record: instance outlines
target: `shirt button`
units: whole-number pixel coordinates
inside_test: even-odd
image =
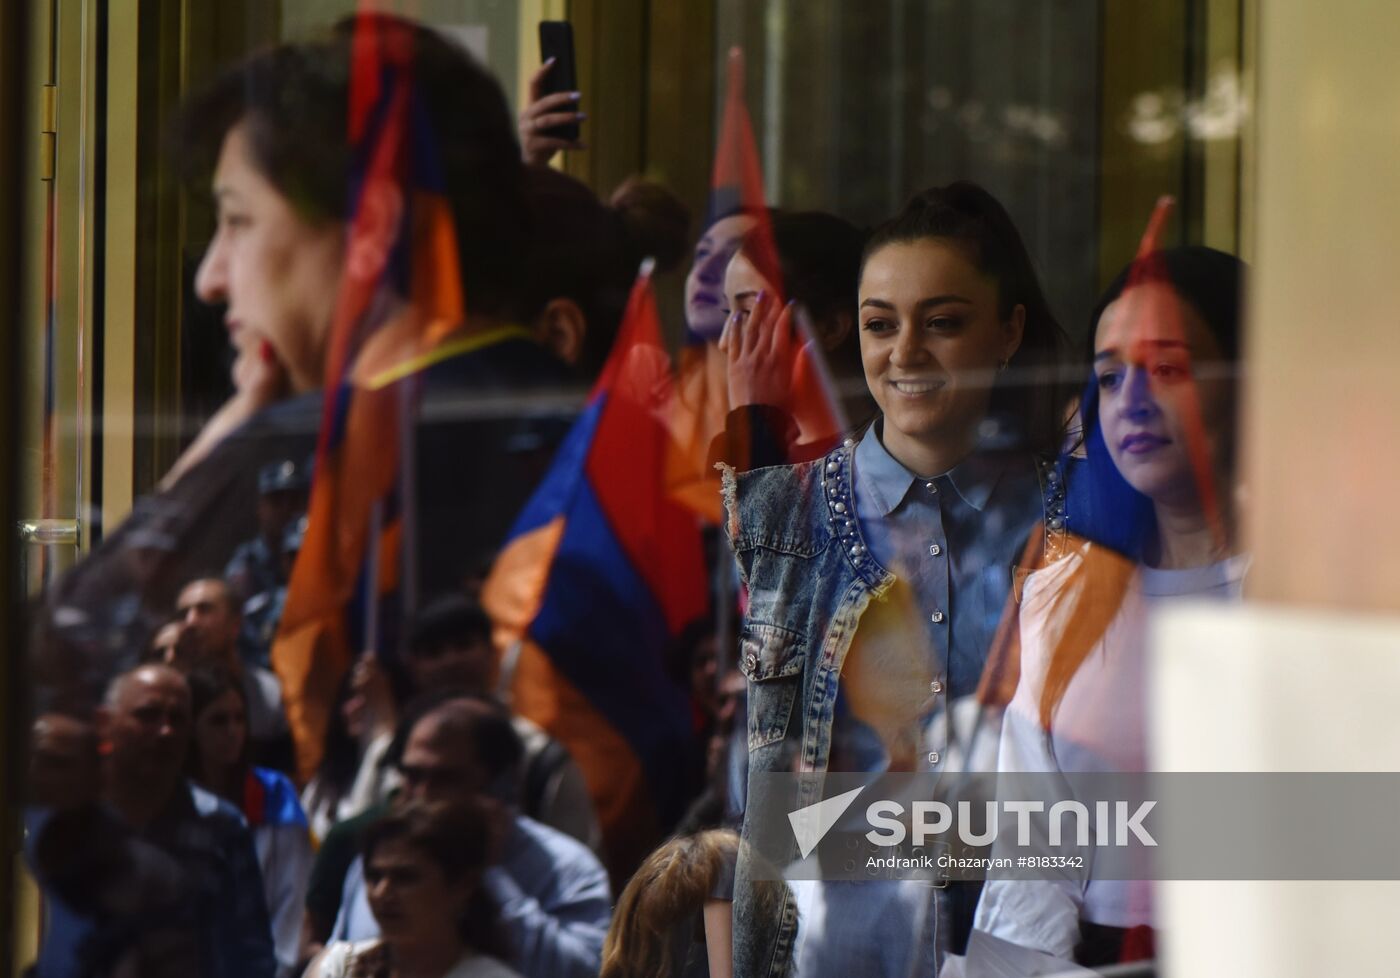
[[[943,623],[945,616],[942,611],[934,611],[931,616],[931,621],[934,623]]]
[[[943,688],[941,681],[935,680],[930,683],[930,691],[934,694],[938,694],[942,692]]]
[[[756,656],[751,653],[745,656],[745,664],[749,671],[752,672],[756,670],[757,662]]]
[[[939,556],[942,552],[941,546],[937,544],[934,544],[929,547],[929,552],[931,556]]]
[[[930,764],[938,764],[940,756],[938,752],[934,751],[929,753],[928,758]]]
[[[925,489],[931,493],[937,493],[938,489],[936,483],[930,481],[925,483]]]

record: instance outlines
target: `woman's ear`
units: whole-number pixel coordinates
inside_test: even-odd
[[[1013,309],[1009,318],[1003,325],[1004,333],[1004,343],[1002,357],[1003,362],[1009,361],[1019,349],[1023,340],[1026,315],[1025,305],[1017,304]]]
[[[377,180],[366,186],[350,230],[346,256],[346,269],[351,278],[362,281],[375,279],[382,273],[401,232],[404,212],[404,200],[402,190],[391,180]]]
[[[549,301],[537,319],[534,330],[537,340],[567,364],[576,366],[582,358],[587,331],[586,317],[577,303],[569,298],[559,297]]]

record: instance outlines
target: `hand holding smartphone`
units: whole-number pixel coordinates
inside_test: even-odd
[[[519,132],[523,158],[527,164],[544,165],[560,150],[586,148],[580,137],[580,122],[588,117],[579,108],[580,94],[577,89],[577,75],[571,24],[564,21],[541,21],[539,27],[542,66],[531,78],[528,95],[529,103],[519,114]]]
[[[542,97],[557,94],[577,92],[577,78],[572,27],[568,21],[541,21],[539,25],[539,36],[542,62],[553,62],[549,71],[545,74],[540,93]],[[567,140],[577,140],[580,134],[579,123],[577,119],[571,122],[562,122],[544,129],[548,135]]]

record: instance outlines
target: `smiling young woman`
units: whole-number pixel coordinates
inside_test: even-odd
[[[866,245],[859,289],[859,323],[862,357],[867,383],[884,417],[882,441],[901,463],[925,476],[944,472],[974,451],[984,419],[993,421],[999,446],[1015,445],[1028,452],[1053,455],[1059,447],[1063,409],[1070,397],[1061,376],[1066,338],[1046,299],[1023,241],[1005,209],[981,187],[965,182],[931,190],[914,199],[900,215],[875,231]]]
[[[858,290],[857,324],[864,377],[880,414],[863,434],[814,462],[726,474],[727,530],[750,595],[738,660],[749,681],[749,826],[767,774],[784,771],[937,771],[965,762],[969,711],[1011,584],[1013,566],[1038,526],[1060,524],[1061,476],[1054,466],[1068,396],[1056,386],[1064,343],[1019,234],[1001,204],[976,184],[960,183],[925,191],[870,236],[864,251]],[[913,897],[895,885],[794,887],[794,904],[768,911],[751,901],[748,858],[741,856],[735,908],[735,973],[766,971],[779,955],[792,955],[801,974],[910,973],[939,914],[954,911],[954,928],[936,927],[944,951],[969,929],[975,890],[925,890]],[[810,939],[794,926],[797,916],[825,918],[825,933]]]
[[[924,238],[890,242],[867,258],[859,306],[861,355],[867,384],[883,415],[881,438],[886,450],[905,467],[928,476],[948,471],[973,450],[979,421],[986,415],[996,373],[1005,367],[1020,347],[1025,328],[1026,306],[1018,302],[1002,316],[997,282],[980,271],[964,249],[946,239]]]

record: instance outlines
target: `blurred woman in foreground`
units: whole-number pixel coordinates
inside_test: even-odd
[[[1066,556],[1028,575],[1020,602],[1020,679],[1005,716],[998,768],[1000,773],[1147,772],[1146,627],[1155,608],[1182,599],[1238,599],[1249,560],[1238,548],[1235,513],[1234,436],[1243,265],[1237,258],[1201,246],[1155,252],[1122,272],[1099,301],[1092,338],[1093,376],[1082,403],[1088,460],[1077,475],[1087,483],[1075,496],[1089,504],[1082,518],[1069,514],[1075,538]],[[1058,958],[1092,966],[1152,956],[1150,884],[1103,877],[1086,856],[1087,869],[1047,879],[992,880],[986,887],[977,913],[976,930]]]

